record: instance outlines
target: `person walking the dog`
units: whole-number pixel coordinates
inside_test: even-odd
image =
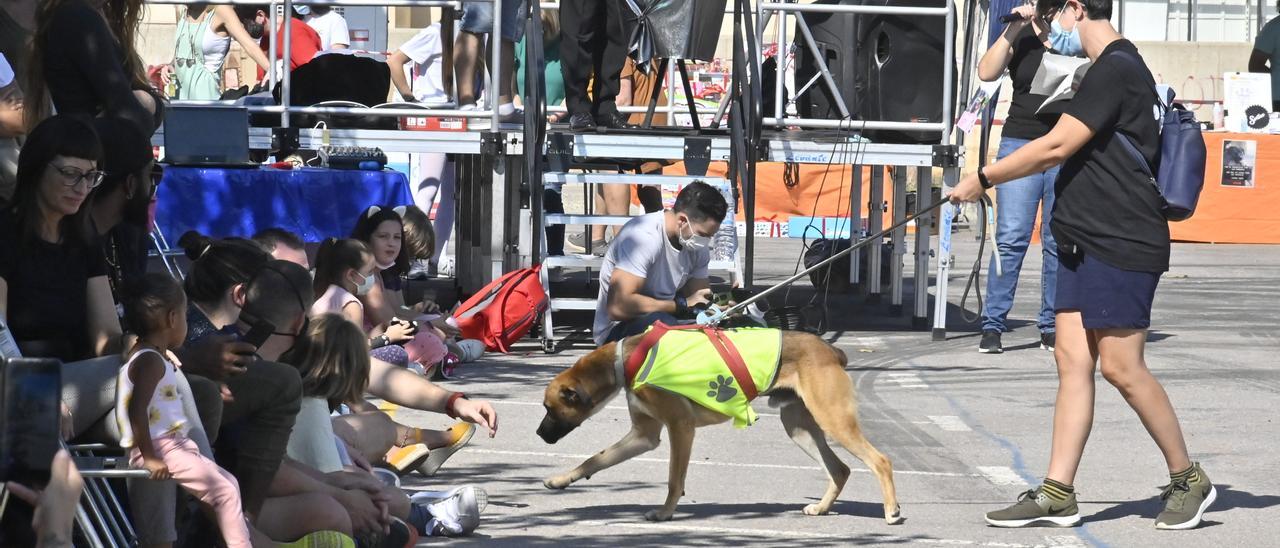
[[[641,333],[658,320],[668,324],[683,323],[677,318],[687,315],[692,306],[712,300],[709,285],[710,244],[727,212],[727,202],[717,189],[702,181],[694,181],[680,190],[672,209],[655,212],[634,218],[622,227],[606,254],[600,275],[600,286],[593,328],[593,338],[598,345]]]
[[[1023,495],[1015,505],[985,514],[987,523],[1001,528],[1043,525],[1072,526],[1080,523],[1073,483],[1092,424],[1094,405],[1094,369],[1100,361],[1103,378],[1115,386],[1138,415],[1166,461],[1171,480],[1160,495],[1165,506],[1154,522],[1158,529],[1191,529],[1198,525],[1217,493],[1201,465],[1191,461],[1177,416],[1165,390],[1145,365],[1144,350],[1153,299],[1161,274],[1169,268],[1170,238],[1161,195],[1120,140],[1128,138],[1152,166],[1159,156],[1160,141],[1154,81],[1133,43],[1121,36],[1111,24],[1112,0],[1037,0],[1037,12],[1043,20],[1069,19],[1075,22],[1086,54],[1093,63],[1067,109],[1050,132],[1006,157],[963,178],[949,196],[953,203],[977,201],[989,187],[1062,164],[1056,184],[1051,226],[1060,258],[1055,304],[1057,336],[1055,354],[1059,376],[1049,469],[1042,486]]]

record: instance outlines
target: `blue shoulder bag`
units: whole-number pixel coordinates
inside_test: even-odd
[[[1155,93],[1161,111],[1160,122],[1160,155],[1154,170],[1148,163],[1137,147],[1126,135],[1117,131],[1116,136],[1141,167],[1144,173],[1156,187],[1165,203],[1163,210],[1165,218],[1170,221],[1183,221],[1193,216],[1204,183],[1206,159],[1206,149],[1200,126],[1193,113],[1181,107],[1172,105],[1174,95],[1170,89],[1167,100],[1160,96],[1153,83],[1150,89]],[[1149,70],[1133,55],[1125,50],[1112,52],[1130,61],[1149,75]]]

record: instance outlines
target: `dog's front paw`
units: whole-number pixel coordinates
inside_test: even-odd
[[[648,511],[645,515],[645,520],[653,522],[670,521],[673,515],[673,512],[668,512],[658,509]]]
[[[828,514],[829,508],[825,508],[819,503],[814,503],[804,507],[803,512],[806,515],[815,516]]]
[[[557,490],[562,490],[568,487],[572,482],[572,478],[566,474],[547,478],[543,483],[545,488]]]

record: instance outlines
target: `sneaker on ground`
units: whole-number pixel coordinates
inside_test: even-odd
[[[1076,500],[1076,493],[1071,493],[1065,501],[1059,503],[1054,501],[1047,495],[1038,489],[1025,492],[1020,496],[1018,502],[1004,509],[986,513],[985,521],[991,526],[1009,528],[1036,526],[1059,527],[1070,527],[1078,525],[1081,521]]]
[[[463,353],[458,357],[462,363],[470,363],[479,359],[484,355],[486,348],[484,343],[478,340],[471,339],[458,340],[456,344]]]
[[[587,235],[584,233],[575,233],[567,236],[565,243],[565,247],[577,253],[587,253]],[[591,246],[593,251],[598,248],[606,246],[606,241],[603,239],[591,240]]]
[[[1040,348],[1043,350],[1054,351],[1056,342],[1056,332],[1042,332],[1040,339]]]
[[[1195,528],[1201,521],[1204,512],[1216,499],[1216,489],[1198,463],[1194,464],[1197,481],[1192,482],[1184,481],[1173,482],[1163,487],[1161,497],[1165,504],[1164,510],[1157,516],[1155,525],[1157,529],[1172,530],[1182,530]]]
[[[479,498],[486,498],[484,491],[472,486],[463,486],[449,491],[440,496],[425,497],[420,493],[410,498],[415,502],[426,504],[428,510],[433,517],[427,524],[427,535],[432,536],[444,536],[451,537],[467,535],[475,530],[479,524],[480,509]]]
[[[425,444],[414,444],[403,447],[393,447],[387,454],[385,458],[386,462],[397,473],[402,475],[420,467],[428,459],[430,452]]]
[[[318,531],[309,534],[297,540],[291,542],[276,544],[281,548],[356,548],[356,542],[350,537],[338,531]]]
[[[983,330],[978,350],[980,353],[995,354],[1003,353],[1001,342],[1001,332],[993,330]]]
[[[469,443],[477,429],[476,425],[469,423],[457,422],[448,431],[455,432],[459,429],[463,430],[452,445],[431,450],[426,460],[418,467],[418,472],[425,476],[433,476],[452,455]]]

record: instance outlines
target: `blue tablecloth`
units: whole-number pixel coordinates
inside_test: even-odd
[[[413,203],[406,174],[393,171],[336,170],[313,168],[294,170],[167,167],[157,194],[157,223],[172,245],[186,231],[195,230],[212,237],[249,237],[261,229],[279,227],[295,232],[308,241],[320,241],[328,237],[347,237],[361,213],[370,205],[409,205]]]

